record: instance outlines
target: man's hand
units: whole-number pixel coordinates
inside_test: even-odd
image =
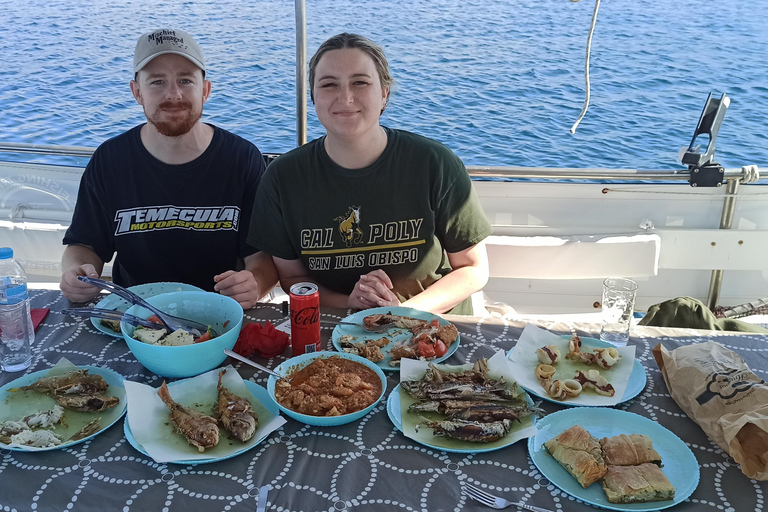
[[[365,309],[374,307],[395,306],[399,306],[400,302],[395,294],[391,291],[393,285],[388,275],[380,268],[360,277],[348,299],[347,306],[356,309]]]
[[[73,302],[86,302],[97,296],[102,289],[78,280],[78,276],[85,276],[98,278],[100,276],[94,265],[87,263],[68,270],[62,274],[62,278],[60,284],[60,288],[64,296]]]
[[[236,300],[242,307],[245,311],[255,306],[262,295],[260,288],[252,272],[248,270],[243,270],[238,272],[231,270],[213,277],[216,284],[213,289],[223,295],[228,296]]]

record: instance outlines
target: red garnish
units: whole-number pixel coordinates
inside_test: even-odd
[[[227,326],[230,322],[230,320],[228,320],[224,322],[223,327],[224,328],[228,327]]]
[[[159,324],[163,324],[157,315],[153,315],[148,318],[149,321]]]
[[[242,327],[240,334],[233,350],[237,353],[246,357],[250,357],[254,354],[263,358],[271,358],[280,355],[287,348],[290,343],[290,338],[286,333],[277,330],[268,320],[264,325],[256,322],[248,324]]]

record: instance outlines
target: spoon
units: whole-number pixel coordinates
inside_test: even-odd
[[[285,376],[277,372],[259,364],[230,350],[228,349],[224,349],[224,353],[231,357],[268,373],[278,378],[284,378]]]
[[[155,314],[164,326],[171,332],[181,329],[191,333],[194,337],[199,337],[209,329],[207,325],[191,320],[177,317],[167,313],[163,312],[138,295],[131,291],[115,284],[101,279],[84,276],[78,276],[79,280],[96,287],[110,291],[131,303],[141,306]],[[212,338],[217,333],[212,332]]]

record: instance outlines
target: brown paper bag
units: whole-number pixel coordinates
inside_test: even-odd
[[[670,352],[660,344],[653,349],[654,356],[672,397],[685,413],[699,425],[709,437],[740,464],[742,472],[747,476],[759,480],[768,480],[768,385],[753,373],[738,354],[715,342],[706,342],[677,348]]]

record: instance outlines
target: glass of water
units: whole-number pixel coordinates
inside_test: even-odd
[[[629,339],[630,324],[633,312],[636,293],[638,285],[635,281],[625,278],[606,278],[603,283],[602,308],[602,323],[600,339],[618,346],[626,345]]]

